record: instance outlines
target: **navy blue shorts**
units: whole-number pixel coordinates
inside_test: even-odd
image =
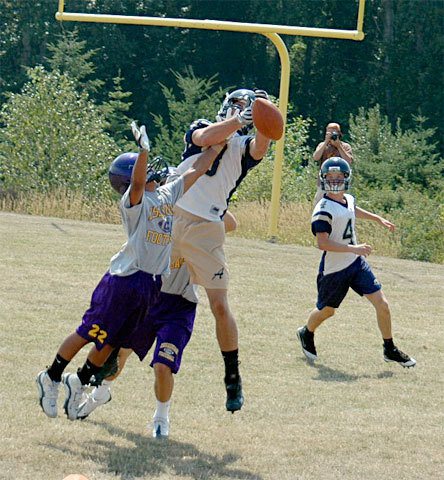
[[[381,285],[374,275],[369,265],[363,257],[358,257],[351,265],[344,269],[334,273],[326,275],[319,273],[317,278],[318,296],[316,307],[319,311],[326,307],[338,308],[342,302],[350,287],[361,296],[374,293],[381,289]]]
[[[127,276],[112,275],[108,272],[103,276],[92,295],[90,307],[84,314],[81,325],[75,330],[82,338],[94,342],[97,349],[101,350],[104,345],[108,344],[114,347],[120,347],[137,339],[137,331],[143,323],[151,306],[155,305],[159,301],[161,282],[161,275],[154,276],[141,270],[131,275]]]
[[[136,335],[130,344],[124,345],[125,347],[132,348],[142,361],[156,340],[156,346],[153,355],[151,366],[157,363],[162,363],[166,365],[175,373],[179,372],[183,352],[191,337],[193,329],[197,306],[197,304],[186,299],[179,295],[175,295],[161,292],[160,301],[151,308],[148,315],[140,326]]]

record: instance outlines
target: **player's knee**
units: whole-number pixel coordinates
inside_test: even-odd
[[[154,369],[155,373],[158,378],[164,378],[169,377],[172,373],[172,371],[170,367],[165,364],[161,363],[155,363],[154,365]]]
[[[225,298],[216,298],[211,301],[211,309],[216,319],[220,318],[224,318],[228,316],[229,314],[229,307],[227,302]]]
[[[377,305],[377,310],[381,313],[386,315],[390,314],[390,308],[388,302],[385,298],[386,297],[382,297],[379,301]]]
[[[336,309],[332,307],[328,306],[327,306],[322,309],[322,313],[324,314],[325,318],[328,318],[332,317],[335,313]]]

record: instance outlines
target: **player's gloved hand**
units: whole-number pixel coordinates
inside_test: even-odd
[[[251,106],[249,106],[236,115],[237,120],[239,121],[241,125],[246,126],[252,125],[253,121],[252,110]]]
[[[148,152],[150,151],[150,144],[149,139],[146,132],[146,127],[143,125],[139,128],[136,123],[137,122],[132,122],[131,125],[132,132],[137,143],[140,149],[140,150],[144,150]]]
[[[254,91],[256,98],[262,98],[268,100],[269,100],[269,96],[267,92],[265,90],[259,89],[254,89]]]

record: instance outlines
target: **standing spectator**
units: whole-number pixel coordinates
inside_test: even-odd
[[[320,167],[324,161],[332,157],[338,157],[342,158],[348,162],[351,167],[353,160],[352,148],[350,144],[341,140],[343,135],[339,123],[329,123],[326,128],[326,131],[324,141],[318,144],[314,153],[313,156],[314,161],[318,163]],[[318,178],[317,191],[315,198],[315,205],[322,197],[323,193],[320,187],[320,181]]]

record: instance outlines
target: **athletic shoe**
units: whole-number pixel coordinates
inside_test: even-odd
[[[153,438],[161,439],[165,439],[168,438],[169,434],[169,420],[168,418],[166,419],[162,417],[155,417],[153,418],[152,427],[152,434]]]
[[[68,419],[72,420],[76,420],[78,417],[79,406],[85,399],[85,391],[86,387],[82,384],[77,374],[67,373],[62,376],[62,381],[65,387],[65,396],[64,409]]]
[[[102,388],[98,387],[95,387],[90,395],[86,395],[86,399],[79,405],[79,409],[77,414],[77,418],[82,420],[86,418],[93,411],[98,407],[107,403],[112,400],[111,392],[109,387]]]
[[[399,363],[402,367],[414,367],[416,364],[416,360],[398,349],[396,346],[392,349],[384,348],[384,360],[387,362],[395,362]]]
[[[51,418],[57,417],[57,406],[58,390],[61,382],[56,382],[51,379],[48,374],[46,370],[44,370],[37,375],[36,380],[39,396],[40,405],[42,409],[47,416]]]
[[[244,402],[244,398],[242,390],[242,382],[240,376],[237,383],[229,383],[225,385],[226,387],[227,398],[226,401],[226,410],[232,412],[239,411],[242,407]]]
[[[301,344],[302,350],[304,354],[309,361],[313,361],[317,359],[317,354],[316,349],[314,343],[314,334],[312,334],[308,331],[306,326],[304,326],[297,329],[297,337]]]

